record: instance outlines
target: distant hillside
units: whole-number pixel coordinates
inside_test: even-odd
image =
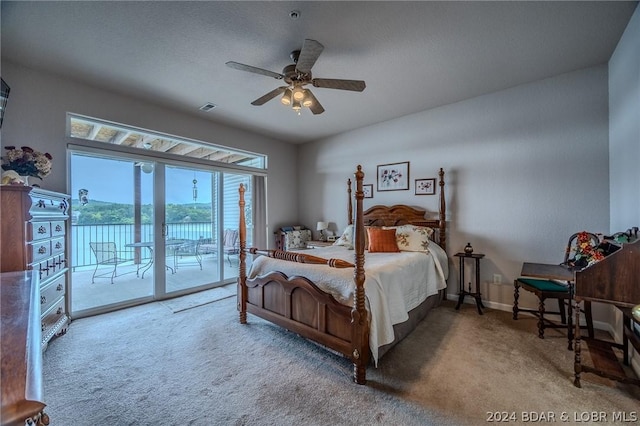
[[[72,200],[71,210],[74,217],[74,224],[83,225],[124,224],[134,224],[134,208],[133,204],[114,203],[94,200],[83,206],[78,200]],[[210,204],[202,203],[192,203],[190,204],[171,204],[167,205],[166,214],[166,223],[189,222],[212,222],[212,212]],[[141,206],[141,215],[143,224],[151,224],[153,215],[153,204],[146,204]]]

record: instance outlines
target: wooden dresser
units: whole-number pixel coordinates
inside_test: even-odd
[[[40,318],[40,286],[37,273],[33,271],[0,273],[0,309],[1,314],[0,335],[2,361],[0,374],[2,378],[0,422],[2,426],[17,425],[36,425],[40,426],[49,424],[49,418],[44,412],[42,374],[42,362]]]
[[[65,333],[69,321],[66,291],[68,280],[68,263],[66,238],[69,204],[69,195],[23,186],[6,185],[0,187],[1,200],[0,207],[0,272],[32,270],[37,271],[40,284],[40,304],[42,347],[43,351],[54,336]]]

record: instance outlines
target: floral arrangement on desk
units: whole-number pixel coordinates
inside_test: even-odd
[[[12,170],[21,176],[29,176],[41,179],[50,174],[52,166],[52,156],[48,153],[43,153],[26,146],[18,148],[14,146],[6,146],[5,148],[7,151],[4,157],[2,157],[2,169],[6,171]]]
[[[570,266],[582,269],[583,268],[591,265],[605,258],[604,253],[600,250],[598,246],[594,247],[590,236],[586,231],[578,232],[575,257],[569,261]]]

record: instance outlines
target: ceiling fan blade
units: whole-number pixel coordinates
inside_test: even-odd
[[[257,106],[263,105],[263,104],[276,97],[280,94],[284,92],[288,87],[286,86],[282,86],[277,88],[257,99],[251,103],[252,105]]]
[[[314,87],[335,89],[355,91],[361,92],[365,89],[366,85],[364,81],[358,80],[352,80],[330,79],[319,79],[317,78],[312,80],[313,85]]]
[[[237,62],[231,61],[227,61],[226,65],[231,68],[243,71],[259,74],[275,78],[276,79],[283,79],[284,77],[282,74],[252,66],[243,64]]]
[[[315,40],[309,39],[305,39],[296,64],[296,70],[304,74],[309,73],[311,69],[322,52],[324,48],[322,44]]]
[[[311,97],[312,103],[310,107],[309,105],[309,108],[314,115],[317,115],[322,113],[325,111],[323,107],[318,101],[311,91],[307,89],[307,96]]]

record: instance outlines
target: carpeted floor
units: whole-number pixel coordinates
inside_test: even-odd
[[[73,426],[142,425],[443,425],[486,424],[493,412],[507,413],[511,424],[525,423],[527,413],[551,413],[558,423],[573,424],[587,413],[603,412],[608,424],[613,424],[614,413],[623,413],[629,418],[640,413],[640,388],[584,374],[582,390],[573,386],[573,352],[566,350],[566,336],[552,329],[544,341],[537,338],[534,318],[512,321],[510,313],[488,309],[482,317],[469,305],[456,312],[449,301],[434,310],[409,337],[384,356],[378,368],[370,368],[366,387],[352,384],[350,362],[275,326],[249,315],[249,325],[239,325],[235,298],[228,298],[173,314],[159,302],[73,322],[66,335],[52,341],[44,357],[45,398],[53,425]]]

